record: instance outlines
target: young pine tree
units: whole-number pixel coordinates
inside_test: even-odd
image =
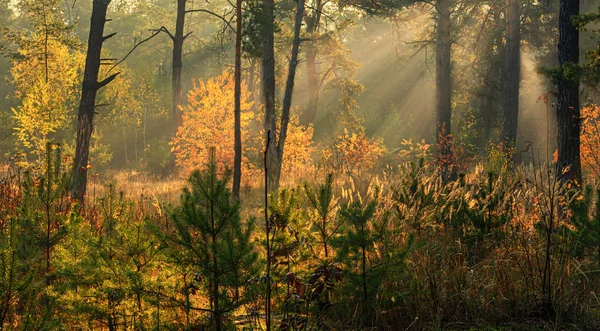
[[[324,254],[326,259],[330,258],[329,250],[330,252],[331,238],[336,235],[342,223],[336,217],[338,207],[337,204],[338,199],[334,197],[333,186],[333,177],[331,174],[326,177],[326,181],[315,190],[306,183],[304,186],[306,194],[311,205],[314,209],[312,213],[313,227],[318,232],[320,243],[322,245]]]
[[[56,326],[58,307],[52,291],[61,286],[61,281],[56,276],[54,252],[56,248],[67,236],[69,227],[78,217],[73,211],[72,204],[67,194],[68,176],[61,170],[61,157],[60,148],[48,142],[41,167],[27,172],[23,180],[3,188],[10,196],[2,198],[2,208],[0,226],[0,328],[16,329],[48,329]]]
[[[239,212],[239,203],[232,203],[231,191],[228,186],[231,175],[230,169],[226,169],[222,174],[218,173],[217,162],[214,149],[209,154],[209,163],[202,171],[195,170],[189,178],[189,188],[184,188],[181,198],[181,205],[173,213],[171,219],[175,227],[173,231],[159,233],[163,241],[170,251],[175,263],[195,272],[195,280],[204,287],[201,292],[208,297],[208,307],[192,307],[197,302],[186,296],[187,310],[198,310],[210,312],[212,324],[217,331],[225,328],[224,321],[225,316],[243,304],[243,287],[247,280],[251,278],[255,270],[254,266],[257,256],[251,236],[255,227],[254,220],[249,220],[246,224],[242,223]]]
[[[341,217],[345,223],[345,233],[334,241],[340,248],[338,258],[347,266],[346,270],[361,296],[361,302],[365,304],[374,297],[389,261],[384,255],[383,260],[373,256],[378,243],[382,243],[389,231],[387,227],[390,216],[388,210],[378,214],[379,200],[379,195],[377,191],[373,196],[363,204],[358,200],[342,206],[340,212]]]
[[[583,255],[585,248],[591,250],[596,257],[599,268],[600,266],[600,189],[596,190],[596,196],[594,201],[593,192],[592,188],[588,186],[583,193],[583,199],[580,201],[575,201],[575,206],[572,207],[574,213],[573,217],[574,233],[574,237],[576,238],[575,253],[578,255]]]

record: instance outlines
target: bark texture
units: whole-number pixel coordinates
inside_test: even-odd
[[[316,118],[318,107],[320,86],[319,77],[319,70],[317,62],[318,49],[316,43],[317,34],[319,29],[323,4],[322,0],[315,0],[313,5],[310,8],[305,16],[306,30],[307,35],[311,40],[305,45],[305,50],[307,77],[308,103],[300,117],[300,124],[304,125],[313,124]]]
[[[450,0],[438,0],[436,7],[437,12],[436,33],[436,111],[437,115],[436,130],[436,141],[438,148],[438,162],[442,169],[442,174],[446,178],[450,175],[450,171],[452,160],[452,151],[451,122],[452,110],[451,99],[452,95],[451,68],[451,31],[450,8]]]
[[[93,119],[95,114],[96,98],[99,89],[105,86],[115,79],[118,74],[114,74],[99,82],[98,76],[102,58],[101,57],[102,48],[105,41],[115,34],[104,36],[104,32],[107,10],[111,0],[94,0],[93,5],[84,74],[82,85],[82,93],[79,107],[78,116],[76,146],[75,156],[73,170],[73,181],[72,194],[73,198],[82,202],[86,194],[87,179],[90,145],[91,138],[93,130]]]
[[[295,17],[293,41],[283,102],[282,103],[282,110],[278,135],[276,133],[275,95],[274,46],[274,37],[273,24],[274,16],[273,11],[274,5],[273,0],[264,1],[266,22],[265,27],[265,38],[263,52],[263,90],[265,101],[265,131],[269,136],[266,140],[270,142],[267,146],[265,158],[268,178],[266,183],[269,191],[273,193],[278,190],[283,159],[284,149],[289,121],[298,57],[300,42],[300,35],[304,10],[305,0],[298,0]]]
[[[580,119],[579,78],[572,68],[579,63],[579,32],[572,22],[573,16],[578,15],[580,10],[580,0],[560,0],[559,27],[559,40],[558,44],[559,64],[564,69],[558,83],[559,103],[557,109],[558,135],[558,156],[557,171],[562,180],[574,180],[580,183],[582,179],[580,153],[580,138],[581,124]]]
[[[520,59],[521,50],[520,49],[520,0],[506,0],[506,34],[505,57],[503,87],[503,106],[504,110],[503,141],[504,148],[513,152],[516,144],[517,138],[519,107],[520,73],[521,66]]]
[[[235,51],[235,75],[234,110],[234,150],[233,193],[233,197],[234,201],[238,201],[240,197],[241,171],[242,155],[241,121],[241,66],[242,42],[241,38],[242,34],[242,0],[236,0],[236,28]]]

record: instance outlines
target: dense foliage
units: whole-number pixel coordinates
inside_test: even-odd
[[[264,302],[267,283],[272,287],[273,323],[282,329],[361,329],[377,325],[393,328],[434,328],[456,324],[474,327],[532,318],[590,329],[599,328],[599,286],[598,193],[590,188],[582,192],[563,184],[542,168],[512,168],[506,163],[497,170],[484,166],[446,185],[428,163],[406,163],[388,173],[384,182],[370,185],[367,193],[358,192],[341,174],[281,192],[277,200],[271,198],[268,209],[271,226],[270,257],[266,257],[264,223],[241,219],[241,215],[260,213],[231,202],[228,169],[220,174],[214,152],[210,152],[206,167],[192,173],[176,207],[162,204],[148,195],[132,201],[114,184],[107,185],[100,196],[83,207],[73,203],[64,189],[67,178],[62,174],[60,150],[50,145],[40,171],[21,173],[14,168],[2,182],[1,263],[1,297],[0,324],[6,329],[75,327],[82,328],[136,329],[257,328],[264,324]],[[271,279],[265,277],[265,259],[271,258]]]
[[[532,330],[600,330],[600,42],[600,8],[592,1],[568,0],[334,0],[240,0],[234,1],[156,0],[0,0],[0,186],[0,331],[7,330]]]

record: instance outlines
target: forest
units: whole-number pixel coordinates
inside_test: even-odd
[[[600,330],[600,0],[0,0],[0,331],[9,330],[408,330]]]

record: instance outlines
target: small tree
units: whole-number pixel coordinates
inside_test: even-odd
[[[593,191],[591,187],[588,185],[583,193],[582,199],[575,200],[572,204],[573,216],[574,234],[576,239],[576,243],[574,251],[575,255],[582,255],[587,247],[589,249],[596,255],[598,266],[600,266],[600,189],[596,190],[595,202]]]
[[[22,329],[52,329],[56,321],[57,303],[52,294],[52,290],[61,286],[56,276],[55,267],[58,262],[54,258],[55,249],[66,238],[70,224],[79,218],[73,211],[72,204],[67,191],[68,176],[62,171],[60,149],[48,143],[44,161],[40,170],[27,172],[22,181],[3,184],[1,193],[6,194],[0,201],[0,329],[7,324]]]
[[[188,105],[183,109],[182,122],[172,143],[177,165],[183,168],[188,174],[193,169],[204,167],[207,162],[212,144],[214,147],[219,169],[233,165],[234,161],[234,139],[232,133],[235,125],[234,116],[234,110],[230,105],[235,93],[235,83],[233,75],[225,71],[219,76],[203,81],[193,82],[193,87],[187,94]],[[240,93],[240,109],[241,131],[244,136],[248,136],[249,126],[253,114],[249,112],[252,105],[250,101],[250,94],[244,84]],[[248,150],[246,151],[243,156],[247,156]]]
[[[331,239],[338,231],[342,223],[336,217],[338,198],[334,198],[333,185],[333,175],[329,174],[326,178],[325,184],[320,185],[315,191],[306,183],[304,187],[309,201],[311,205],[314,209],[312,213],[313,226],[317,231],[320,238],[320,243],[323,245],[323,249],[326,259],[329,258],[329,248]]]
[[[349,267],[346,269],[350,274],[350,278],[363,294],[361,294],[363,304],[367,302],[374,297],[373,292],[377,287],[380,282],[382,273],[385,269],[387,260],[377,261],[380,259],[371,259],[370,256],[375,248],[377,243],[382,241],[387,232],[387,227],[390,215],[388,211],[378,214],[379,200],[379,192],[376,191],[371,199],[363,204],[361,201],[357,200],[342,206],[340,212],[340,216],[347,225],[345,234],[336,240],[336,244],[341,248],[339,254],[340,259]],[[358,260],[358,266],[353,264]]]
[[[233,203],[228,185],[231,173],[227,167],[222,175],[218,175],[215,150],[211,148],[208,165],[202,171],[194,170],[189,179],[190,188],[184,188],[181,200],[181,206],[174,211],[171,218],[175,226],[173,233],[161,232],[161,237],[173,254],[175,263],[185,265],[197,271],[195,279],[204,285],[209,298],[209,307],[197,308],[211,313],[216,330],[223,329],[223,316],[244,304],[240,291],[255,270],[253,266],[257,258],[251,235],[254,230],[254,220],[249,220],[246,224],[242,224],[239,213],[239,203]]]

